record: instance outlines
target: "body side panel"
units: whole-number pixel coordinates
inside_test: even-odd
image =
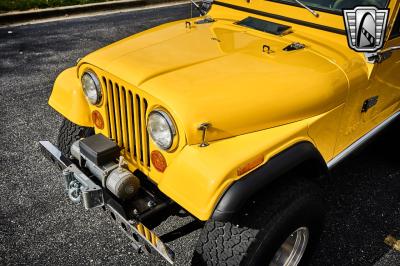
[[[340,123],[337,122],[343,119],[343,111],[345,107],[345,104],[343,104],[330,111],[319,116],[315,119],[310,122],[309,127],[309,135],[313,140],[319,152],[323,157],[325,161],[331,160],[334,154]]]

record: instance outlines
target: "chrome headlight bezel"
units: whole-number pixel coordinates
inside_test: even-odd
[[[166,111],[159,109],[155,109],[149,113],[147,120],[147,125],[146,127],[149,135],[156,145],[163,150],[167,151],[172,149],[176,141],[177,132],[175,124],[172,118]],[[170,141],[169,139],[168,143],[164,143],[153,134],[153,129],[151,128],[151,124],[150,119],[155,115],[156,115],[160,117],[165,121],[165,125],[167,125],[170,136]]]
[[[81,81],[82,89],[87,100],[90,104],[95,105],[100,105],[103,97],[102,92],[100,81],[97,76],[93,71],[88,69],[84,71],[81,77]],[[95,89],[95,97],[91,97],[88,92],[87,88],[86,83],[84,80],[85,77],[89,77],[92,81],[94,85]]]

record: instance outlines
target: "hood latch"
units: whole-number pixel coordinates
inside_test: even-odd
[[[203,123],[198,127],[199,128],[197,129],[202,131],[202,143],[198,146],[202,147],[206,147],[210,145],[209,144],[206,139],[206,135],[207,131],[211,126],[211,124],[209,123]]]

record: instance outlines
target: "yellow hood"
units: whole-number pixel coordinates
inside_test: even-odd
[[[231,21],[220,20],[213,23],[198,25],[193,23],[191,28],[186,28],[184,21],[167,24],[125,39],[88,55],[82,62],[95,65],[158,98],[184,127],[188,144],[195,144],[201,142],[201,135],[197,128],[203,121],[213,124],[207,137],[210,141],[243,134],[297,121],[323,113],[343,103],[347,94],[348,80],[343,70],[346,64],[350,67],[352,61],[341,54],[332,59],[332,55],[337,52],[332,48],[328,48],[331,59],[321,55],[320,50],[325,49],[296,32],[283,37],[255,31],[236,25]],[[305,49],[287,52],[282,49],[294,41],[302,42],[308,45]],[[270,53],[263,51],[264,44],[272,48]],[[339,66],[338,61],[347,63]]]

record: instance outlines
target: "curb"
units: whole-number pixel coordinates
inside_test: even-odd
[[[73,6],[69,6],[52,8],[48,8],[36,10],[12,12],[0,14],[0,25],[4,25],[30,21],[34,20],[73,15],[85,13],[90,13],[102,11],[107,11],[130,8],[152,5],[156,4],[172,2],[176,2],[176,0],[122,0],[120,1],[115,1],[96,3]]]

